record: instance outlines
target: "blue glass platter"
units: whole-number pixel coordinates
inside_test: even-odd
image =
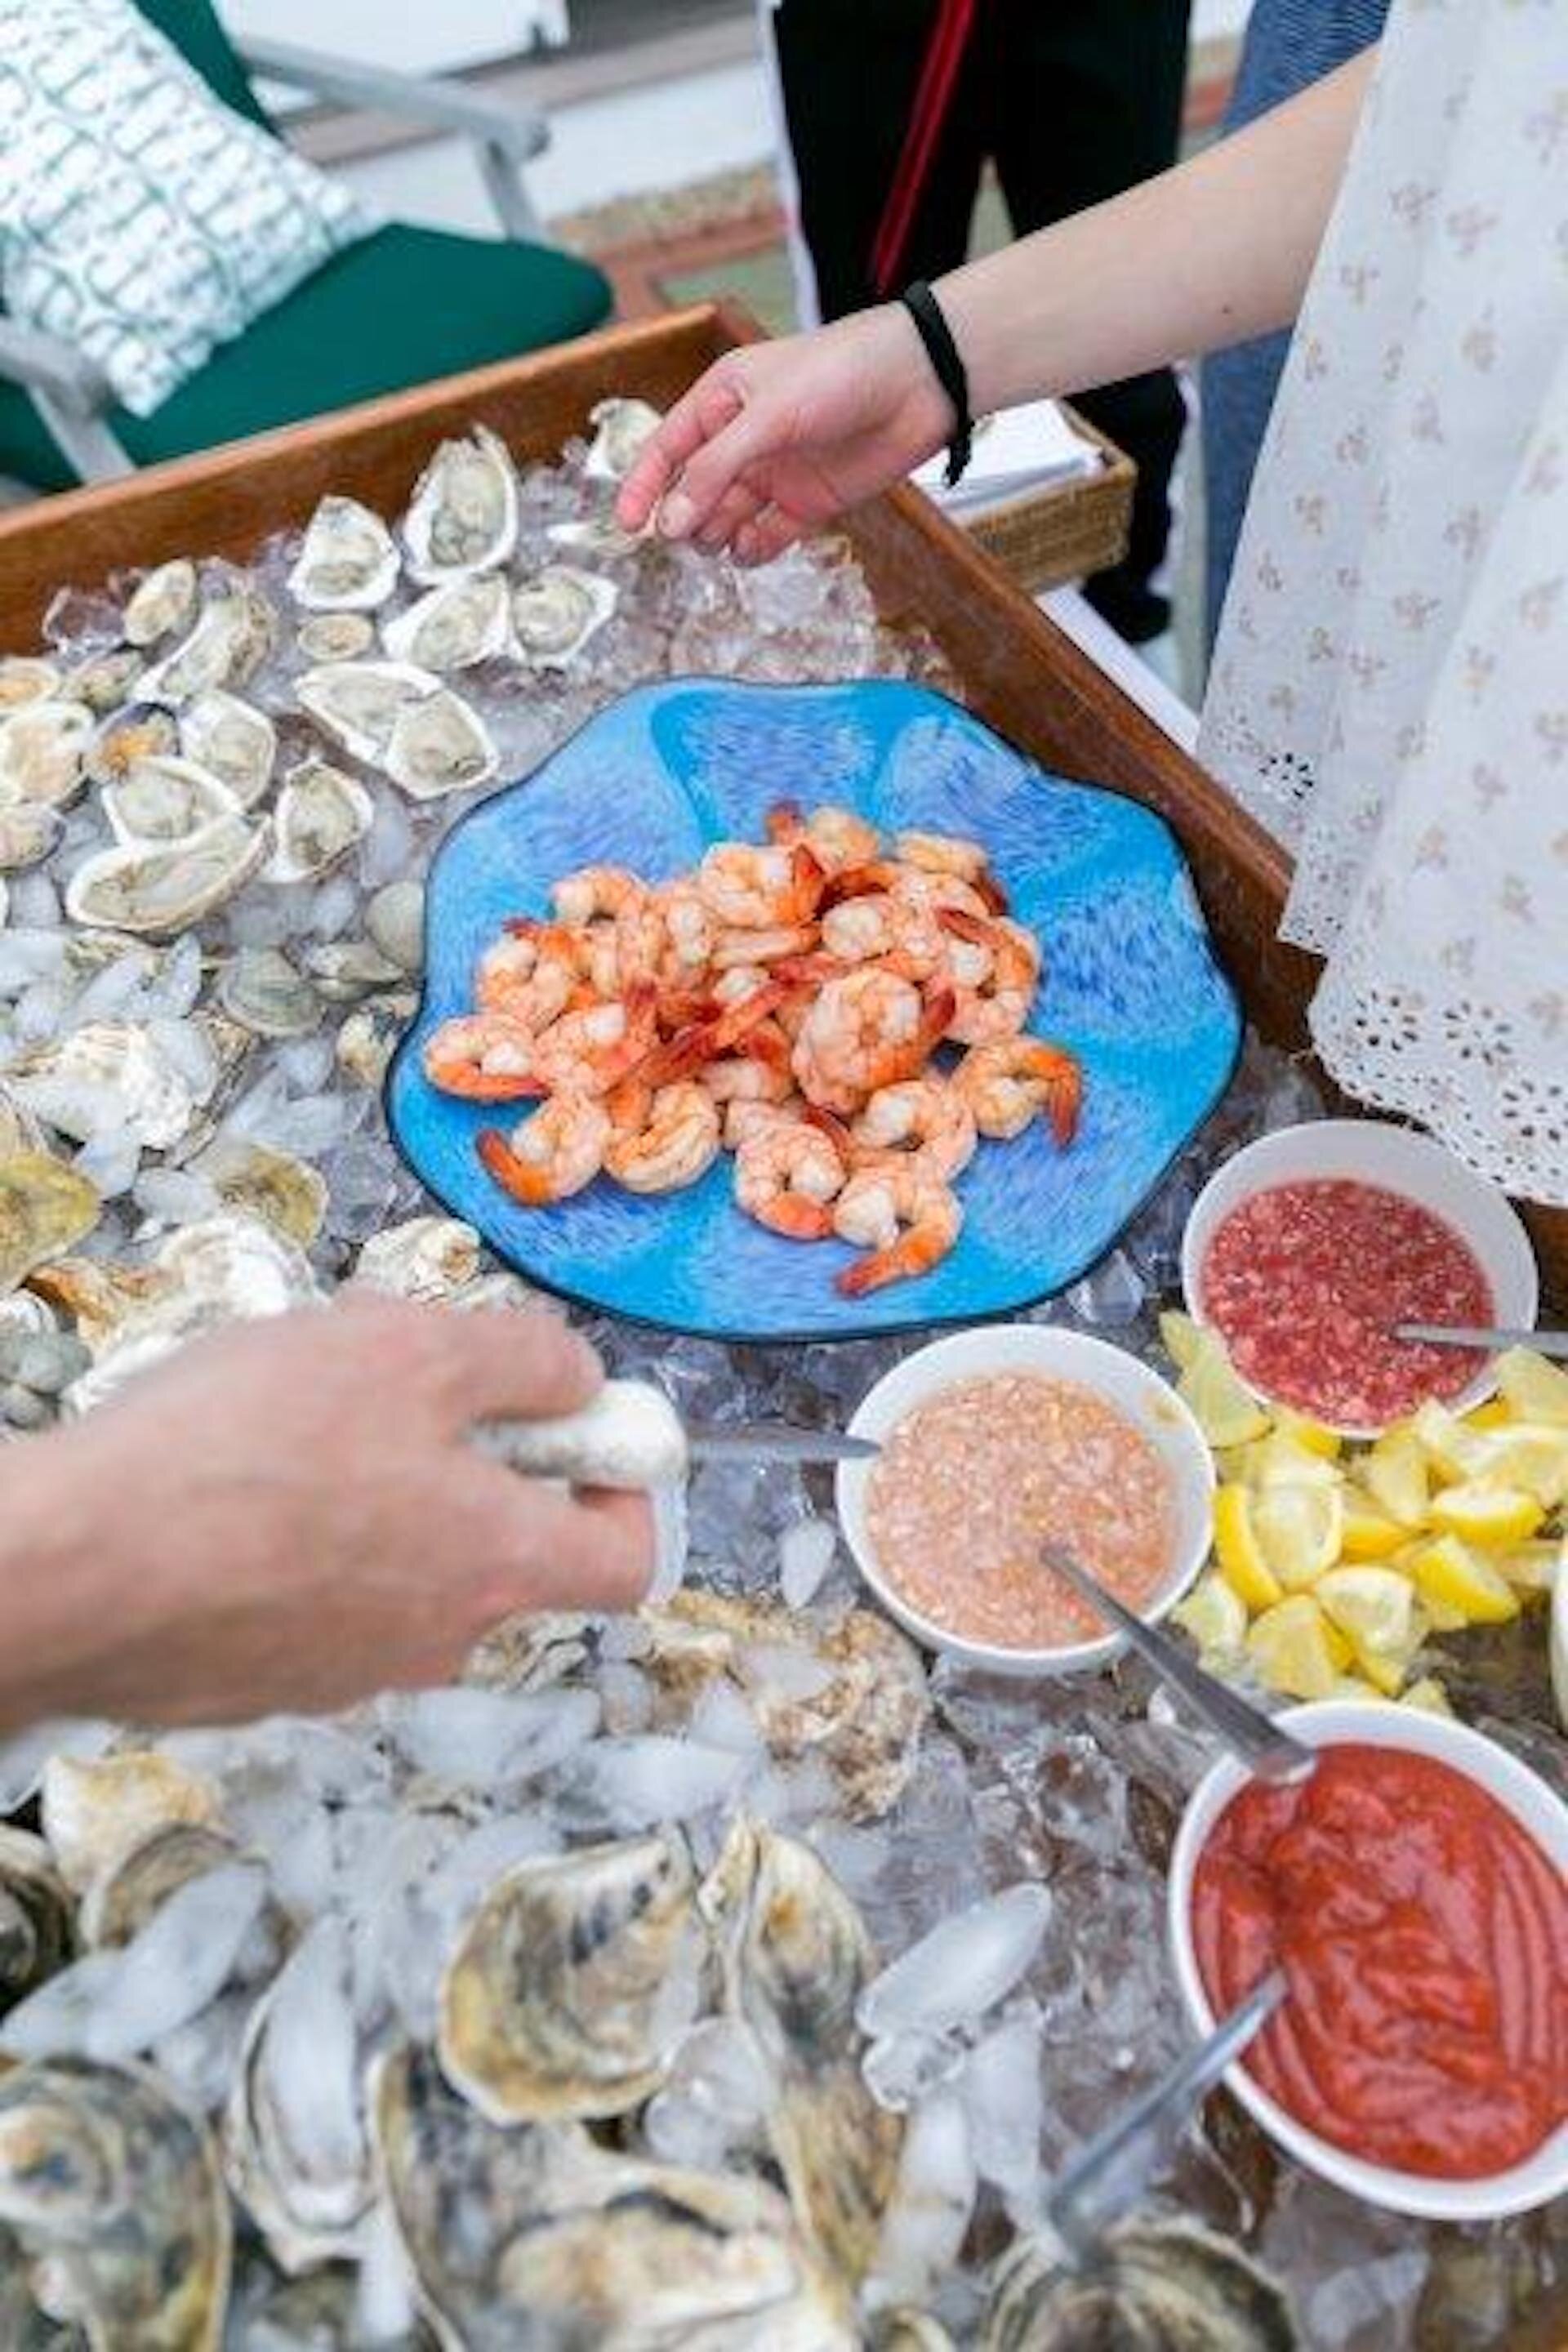
[[[943,696],[895,680],[796,688],[691,679],[641,688],[605,708],[526,781],[491,796],[453,828],[431,866],[424,1001],[387,1076],[388,1124],[402,1155],[430,1192],[529,1281],[575,1302],[686,1334],[749,1342],[818,1341],[1014,1315],[1075,1282],[1108,1251],[1226,1089],[1240,1046],[1241,1023],[1233,992],[1215,961],[1181,852],[1162,820],[1122,796],[1050,776]],[[1081,1130],[1064,1153],[1039,1121],[1014,1143],[985,1142],[958,1184],[965,1222],[955,1250],[926,1276],[852,1300],[838,1294],[833,1277],[857,1253],[836,1242],[803,1246],[767,1233],[735,1208],[727,1156],[694,1188],[660,1197],[632,1196],[603,1179],[558,1208],[529,1211],[509,1200],[479,1164],[473,1143],[484,1126],[510,1128],[530,1105],[475,1106],[440,1094],[424,1077],[420,1049],[439,1022],[469,1009],[475,964],[510,916],[548,914],[551,882],[576,866],[612,862],[659,881],[690,869],[716,839],[763,839],[766,813],[779,800],[849,805],[882,828],[956,833],[983,842],[1016,916],[1045,942],[1045,969],[1029,1028],[1073,1050],[1086,1073]]]

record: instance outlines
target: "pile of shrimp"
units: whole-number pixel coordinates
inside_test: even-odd
[[[483,1166],[514,1200],[531,1208],[562,1202],[603,1176],[637,1193],[668,1192],[697,1181],[729,1150],[739,1209],[773,1233],[805,1243],[837,1236],[865,1252],[837,1277],[849,1297],[929,1272],[956,1244],[963,1215],[954,1187],[983,1138],[1012,1140],[1040,1118],[1063,1150],[1078,1129],[1083,1078],[1073,1055],[1025,1030],[1042,970],[1038,941],[1016,921],[977,843],[906,831],[890,843],[849,810],[784,804],[771,812],[765,845],[727,841],[710,848],[695,872],[657,886],[611,866],[574,872],[553,885],[552,919],[514,919],[478,962],[474,1012],[445,1022],[426,1044],[425,1070],[434,1087],[472,1101],[539,1103],[510,1134],[488,1129],[475,1141]]]

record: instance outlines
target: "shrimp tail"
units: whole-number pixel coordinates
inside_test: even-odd
[[[765,825],[769,840],[781,846],[791,846],[800,839],[805,829],[805,814],[799,803],[792,799],[783,799],[773,805],[766,814]]]
[[[733,1053],[784,1003],[788,991],[776,982],[758,990],[712,1019],[681,1031],[646,1058],[637,1074],[655,1087],[689,1076],[704,1064]]]
[[[1062,1067],[1050,1080],[1046,1096],[1044,1108],[1054,1139],[1058,1147],[1065,1150],[1073,1142],[1079,1129],[1083,1092],[1081,1066],[1073,1056],[1064,1054],[1061,1057]]]
[[[900,880],[900,869],[896,864],[883,860],[845,868],[828,879],[822,894],[822,905],[827,907],[851,898],[888,893],[892,890]]]
[[[945,1255],[947,1244],[917,1224],[901,1234],[896,1241],[858,1259],[837,1276],[836,1286],[843,1296],[857,1298],[885,1286],[925,1274]]]
[[[768,1229],[786,1238],[815,1243],[829,1238],[833,1231],[831,1208],[801,1193],[783,1192],[772,1202],[759,1219]]]
[[[547,1206],[554,1199],[546,1170],[520,1158],[499,1129],[482,1129],[476,1138],[476,1153],[486,1171],[511,1198],[527,1207]]]

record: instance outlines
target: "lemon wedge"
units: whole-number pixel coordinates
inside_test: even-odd
[[[1346,1700],[1382,1705],[1387,1704],[1388,1695],[1356,1672],[1338,1676],[1329,1696],[1336,1700]]]
[[[1337,1487],[1342,1475],[1336,1462],[1303,1444],[1299,1437],[1279,1427],[1249,1449],[1249,1476],[1256,1486],[1265,1488],[1278,1486]]]
[[[1266,1486],[1252,1496],[1251,1525],[1262,1557],[1276,1583],[1288,1592],[1310,1587],[1339,1558],[1342,1521],[1342,1503],[1337,1485],[1280,1485]]]
[[[1455,1535],[1467,1543],[1489,1550],[1500,1550],[1526,1542],[1536,1533],[1545,1515],[1543,1507],[1535,1496],[1522,1489],[1466,1482],[1448,1486],[1433,1499],[1429,1513],[1430,1524],[1439,1531]]]
[[[1415,1622],[1415,1591],[1409,1580],[1393,1570],[1373,1566],[1346,1566],[1329,1569],[1313,1590],[1318,1604],[1358,1650],[1402,1663],[1412,1654],[1419,1637]]]
[[[1247,1650],[1261,1677],[1271,1689],[1306,1701],[1331,1696],[1338,1678],[1352,1663],[1350,1645],[1308,1593],[1296,1593],[1264,1612],[1254,1622],[1247,1636]]]
[[[1469,1430],[1483,1433],[1508,1425],[1513,1418],[1513,1410],[1505,1397],[1500,1395],[1489,1399],[1469,1410],[1462,1416],[1463,1425]]]
[[[1276,1424],[1279,1433],[1307,1453],[1332,1461],[1340,1457],[1344,1442],[1337,1432],[1313,1420],[1287,1409],[1278,1414]]]
[[[1390,1516],[1363,1489],[1347,1479],[1342,1491],[1342,1558],[1352,1562],[1385,1560],[1394,1554],[1408,1541],[1410,1530]]]
[[[1525,1595],[1547,1594],[1553,1589],[1563,1557],[1563,1544],[1558,1539],[1542,1539],[1521,1544],[1495,1556],[1492,1563],[1511,1586]]]
[[[1182,1626],[1198,1646],[1204,1664],[1234,1664],[1243,1651],[1248,1620],[1247,1603],[1222,1573],[1211,1573],[1200,1579],[1189,1593],[1171,1612],[1172,1620]]]
[[[1426,1457],[1430,1470],[1442,1481],[1456,1482],[1483,1475],[1493,1463],[1500,1433],[1474,1430],[1433,1399],[1423,1402],[1407,1425]]]
[[[1253,1495],[1248,1487],[1236,1482],[1220,1486],[1215,1496],[1213,1519],[1215,1551],[1221,1576],[1231,1591],[1247,1610],[1256,1612],[1276,1604],[1282,1597],[1282,1591],[1259,1545],[1252,1516]]]
[[[1402,1696],[1400,1704],[1425,1711],[1452,1717],[1453,1713],[1444,1685],[1435,1676],[1424,1676],[1406,1689]]]
[[[1457,1611],[1465,1623],[1504,1622],[1520,1613],[1520,1597],[1493,1567],[1454,1535],[1441,1535],[1417,1550],[1412,1562],[1415,1581],[1437,1626],[1443,1626],[1439,1610]]]
[[[1568,1425],[1568,1372],[1532,1350],[1512,1348],[1498,1357],[1495,1370],[1501,1397],[1519,1421]]]
[[[1489,1449],[1480,1475],[1493,1481],[1523,1488],[1550,1511],[1568,1497],[1568,1429],[1540,1422],[1517,1422],[1478,1441]]]
[[[1207,1442],[1217,1450],[1243,1444],[1266,1433],[1271,1426],[1270,1417],[1237,1375],[1221,1342],[1212,1332],[1204,1331],[1178,1381],[1178,1391],[1194,1413]]]
[[[1362,1463],[1362,1475],[1372,1496],[1388,1516],[1408,1529],[1425,1525],[1429,1499],[1429,1478],[1426,1454],[1413,1430],[1404,1424],[1386,1433],[1375,1441]]]
[[[1173,1309],[1161,1313],[1158,1321],[1159,1336],[1167,1354],[1179,1371],[1185,1371],[1196,1359],[1205,1338],[1202,1328],[1187,1314]]]

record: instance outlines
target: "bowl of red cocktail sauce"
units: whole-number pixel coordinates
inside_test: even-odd
[[[1407,1129],[1374,1120],[1322,1120],[1271,1132],[1236,1155],[1215,1174],[1195,1202],[1183,1242],[1183,1282],[1190,1314],[1224,1339],[1237,1373],[1258,1395],[1354,1437],[1373,1437],[1432,1398],[1460,1412],[1490,1393],[1490,1360],[1485,1353],[1395,1339],[1390,1327],[1402,1321],[1534,1328],[1539,1304],[1536,1265],[1525,1228],[1500,1190],[1467,1168],[1441,1145]]]
[[[1301,2164],[1373,2203],[1425,2219],[1485,2221],[1531,2210],[1568,2190],[1568,1809],[1534,1773],[1494,1742],[1445,1717],[1354,1700],[1290,1708],[1279,1720],[1324,1753],[1314,1775],[1295,1788],[1269,1788],[1228,1758],[1212,1769],[1191,1798],[1172,1854],[1168,1918],[1178,1979],[1195,2030],[1204,2034],[1276,1964],[1285,1969],[1289,1995],[1226,2079],[1267,2131]]]

